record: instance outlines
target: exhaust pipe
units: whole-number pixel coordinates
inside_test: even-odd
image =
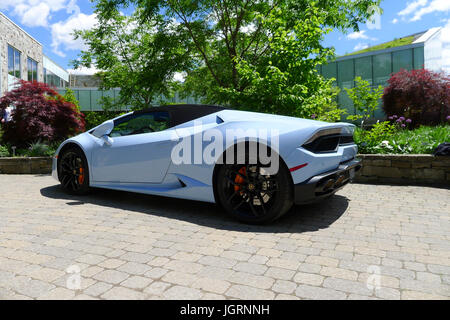
[[[329,179],[329,181],[328,179],[324,185],[323,190],[323,191],[327,191],[333,188],[335,184],[335,179]]]
[[[335,183],[335,187],[337,187],[345,180],[345,176],[344,175],[340,175],[338,179],[337,179]]]

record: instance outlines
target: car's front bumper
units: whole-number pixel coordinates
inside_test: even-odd
[[[314,202],[323,198],[325,198],[333,194],[342,188],[353,179],[355,173],[361,169],[362,167],[361,161],[357,159],[353,159],[344,163],[341,163],[337,169],[315,176],[302,183],[294,185],[294,199],[296,204],[301,204]]]

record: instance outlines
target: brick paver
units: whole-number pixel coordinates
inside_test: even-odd
[[[450,190],[442,188],[351,184],[332,198],[318,204],[296,207],[285,217],[269,226],[249,226],[234,221],[215,205],[203,203],[103,190],[98,190],[85,197],[67,196],[50,176],[0,175],[0,299],[275,299],[450,299]]]

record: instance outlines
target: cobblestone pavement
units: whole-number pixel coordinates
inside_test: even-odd
[[[295,207],[290,214],[272,225],[255,227],[236,223],[214,205],[203,203],[103,190],[98,190],[87,197],[67,196],[50,176],[16,175],[0,175],[0,299],[252,299],[450,299],[450,190],[437,188],[363,185],[350,185],[329,200],[319,204]]]

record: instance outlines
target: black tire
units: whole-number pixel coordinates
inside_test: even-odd
[[[264,175],[264,166],[258,163],[254,165],[244,164],[225,164],[221,165],[217,172],[216,187],[216,195],[221,206],[232,216],[239,221],[250,224],[264,224],[272,222],[284,215],[293,206],[293,191],[292,180],[289,172],[284,162],[280,159],[279,171],[273,175]]]
[[[87,161],[83,152],[79,148],[71,147],[66,149],[59,155],[58,166],[58,177],[62,187],[68,194],[82,195],[89,192],[89,171]]]

